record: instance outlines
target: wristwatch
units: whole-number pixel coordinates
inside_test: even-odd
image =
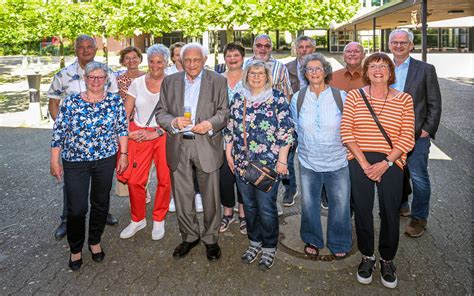
[[[389,167],[392,167],[393,166],[393,162],[391,161],[387,158],[383,159],[386,161]]]

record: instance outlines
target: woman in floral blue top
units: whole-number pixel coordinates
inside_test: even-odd
[[[252,61],[246,68],[243,75],[243,84],[244,88],[241,94],[237,93],[232,104],[230,118],[228,125],[224,132],[226,145],[226,156],[230,169],[235,173],[237,186],[242,195],[247,225],[247,233],[251,244],[241,257],[243,263],[251,263],[256,260],[259,254],[263,253],[258,264],[259,268],[266,270],[272,267],[276,253],[279,230],[277,209],[276,202],[279,182],[277,181],[269,192],[263,192],[247,182],[242,176],[245,168],[248,164],[243,137],[243,115],[244,99],[246,103],[246,125],[248,149],[248,156],[251,161],[259,161],[263,164],[273,168],[280,174],[288,174],[287,157],[289,149],[294,140],[293,136],[294,130],[293,124],[290,114],[288,102],[283,94],[271,88],[271,69],[262,61]]]
[[[113,176],[116,164],[119,141],[121,151],[117,166],[118,174],[128,167],[127,150],[127,140],[128,130],[125,109],[119,95],[103,91],[108,79],[107,65],[96,62],[91,62],[86,65],[84,77],[86,88],[85,92],[75,93],[65,98],[61,106],[55,122],[51,146],[51,173],[60,182],[62,178],[63,169],[60,163],[60,155],[64,168],[64,177],[65,189],[68,195],[67,206],[67,236],[71,253],[68,266],[73,270],[78,270],[82,264],[82,249],[85,238],[85,217],[88,211],[90,191],[91,212],[89,222],[89,230],[88,243],[92,258],[96,262],[101,262],[105,255],[100,244],[107,217]]]

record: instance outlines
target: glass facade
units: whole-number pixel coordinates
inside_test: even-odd
[[[429,28],[427,32],[427,47],[428,51],[433,52],[468,52],[469,44],[469,32],[468,28]],[[414,39],[415,51],[421,51],[421,39],[422,37],[421,30],[414,30]]]

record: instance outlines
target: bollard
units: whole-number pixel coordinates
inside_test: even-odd
[[[27,120],[26,120],[29,125],[37,126],[41,125],[42,115],[40,103],[40,90],[41,74],[27,74],[27,78],[29,89],[29,106],[28,111]]]
[[[28,76],[27,74],[27,79],[28,83],[30,96],[29,95],[30,101],[30,103],[35,102],[40,102],[40,88],[41,78],[41,74],[29,74]]]
[[[40,101],[40,92],[35,89],[31,88],[29,90],[29,102],[32,103],[39,103]]]

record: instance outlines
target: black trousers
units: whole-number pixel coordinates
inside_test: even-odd
[[[381,257],[385,260],[393,260],[397,252],[399,240],[399,225],[400,223],[399,212],[402,195],[403,179],[403,171],[395,164],[390,168],[384,174],[380,183],[370,180],[364,173],[357,160],[354,159],[349,161],[349,165],[352,188],[352,204],[355,216],[355,220],[358,248],[361,253],[366,256],[372,256],[374,253],[374,238],[373,213],[375,189],[375,185],[377,186],[381,224],[380,229],[378,249]],[[369,163],[373,164],[385,159],[386,155],[381,153],[367,152],[363,152]]]
[[[94,245],[100,243],[102,234],[104,230],[110,201],[110,194],[116,161],[116,155],[95,161],[70,162],[63,159],[64,175],[64,181],[67,194],[67,236],[70,247],[70,251],[75,254],[81,252],[85,238],[85,222],[90,199],[91,210],[89,220],[89,232],[88,241],[89,245]]]
[[[235,177],[229,168],[227,160],[225,156],[225,150],[224,152],[224,162],[220,170],[220,189],[221,203],[224,207],[233,208],[235,205],[235,193],[234,189],[235,181]],[[239,203],[243,204],[242,197],[238,189],[237,190],[237,198]]]

